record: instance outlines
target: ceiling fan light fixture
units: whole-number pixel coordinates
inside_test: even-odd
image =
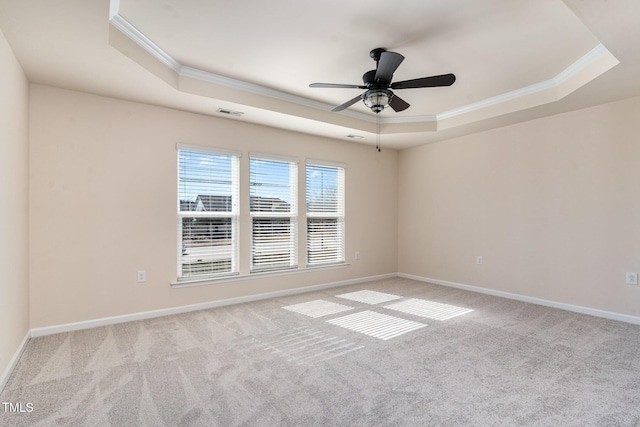
[[[384,89],[371,89],[364,94],[363,100],[365,105],[369,108],[375,113],[381,112],[384,108],[388,106],[394,94],[390,90]]]
[[[367,107],[377,114],[384,110],[388,106],[396,112],[401,112],[410,107],[409,103],[394,94],[391,90],[449,86],[455,82],[456,78],[453,73],[401,81],[392,83],[394,73],[405,58],[401,54],[394,52],[389,52],[382,48],[376,48],[370,52],[370,56],[376,61],[376,69],[368,71],[363,75],[363,85],[326,83],[311,83],[309,87],[328,88],[340,88],[367,89],[367,91],[332,109],[331,112],[340,112],[362,100]]]

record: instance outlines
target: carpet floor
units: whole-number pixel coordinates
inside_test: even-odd
[[[0,401],[23,405],[24,412],[0,410],[0,426],[437,426],[640,426],[640,326],[399,278],[357,285],[31,339],[3,392]]]

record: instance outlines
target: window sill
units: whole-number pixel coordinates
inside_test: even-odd
[[[242,275],[233,275],[216,277],[212,277],[200,279],[189,279],[171,282],[170,284],[172,288],[180,288],[216,284],[226,282],[230,282],[277,276],[289,275],[336,269],[348,267],[351,264],[344,262],[340,263],[330,264],[320,266],[274,271],[258,272]]]

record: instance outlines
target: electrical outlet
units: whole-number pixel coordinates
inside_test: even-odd
[[[142,270],[141,271],[137,271],[137,282],[139,283],[146,282],[146,271]]]
[[[633,285],[638,285],[638,273],[636,272],[627,272],[626,275],[626,284]]]
[[[476,264],[478,265],[482,265],[483,263],[483,257],[481,256],[477,256],[476,259]]]

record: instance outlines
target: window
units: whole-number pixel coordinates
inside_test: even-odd
[[[178,279],[186,279],[238,273],[238,240],[239,153],[210,150],[204,147],[193,147],[178,145]]]
[[[250,209],[252,225],[251,272],[293,268],[297,267],[297,164],[295,160],[259,154],[250,154]]]
[[[323,162],[314,162],[308,161],[306,167],[306,200],[307,222],[307,265],[312,266],[333,263],[345,262],[344,240],[344,192],[345,168],[341,165],[334,165]]]

